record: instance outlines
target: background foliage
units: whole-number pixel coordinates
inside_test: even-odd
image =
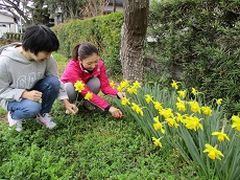
[[[121,71],[119,58],[120,40],[120,32],[123,21],[123,17],[121,13],[113,13],[109,15],[96,17],[83,20],[72,20],[68,22],[54,27],[53,29],[56,33],[61,43],[60,52],[66,56],[70,58],[73,47],[79,43],[88,41],[93,43],[98,46],[101,56],[104,60],[107,66],[112,71],[110,72],[118,73]]]
[[[151,7],[150,22],[149,24],[148,35],[154,38],[156,42],[148,45],[146,53],[150,54],[164,67],[163,71],[169,74],[169,79],[175,79],[180,80],[186,83],[188,87],[197,87],[199,90],[204,91],[208,99],[216,97],[227,99],[227,104],[231,111],[235,112],[240,110],[239,100],[239,94],[240,88],[238,84],[240,77],[240,66],[239,62],[240,46],[240,2],[232,0],[231,1],[221,0],[216,1],[212,0],[199,0],[195,1],[191,0],[170,0],[166,1],[153,1]]]

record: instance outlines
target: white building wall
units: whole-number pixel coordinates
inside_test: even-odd
[[[2,14],[0,14],[0,36],[1,38],[3,34],[7,32],[9,32],[16,33],[17,31],[17,24],[15,23],[13,18]]]

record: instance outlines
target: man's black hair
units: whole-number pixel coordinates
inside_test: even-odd
[[[41,51],[50,52],[57,51],[59,47],[59,42],[56,36],[52,30],[46,26],[44,25],[34,25],[27,28],[23,36],[22,45],[24,50],[29,51],[37,55],[37,53]]]

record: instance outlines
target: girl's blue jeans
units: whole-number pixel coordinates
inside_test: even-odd
[[[11,112],[11,115],[12,119],[16,119],[17,120],[29,118],[34,117],[39,114],[49,113],[51,110],[53,104],[58,95],[60,87],[60,82],[58,78],[54,76],[48,76],[43,79],[37,82],[31,90],[36,90],[42,92],[42,101],[41,103],[26,99],[22,99],[20,102],[14,101],[8,102],[7,110]]]

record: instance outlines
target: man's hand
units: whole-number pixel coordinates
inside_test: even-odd
[[[27,91],[26,89],[22,94],[22,96],[20,97],[27,99],[38,102],[41,101],[42,97],[42,92],[35,90]]]
[[[76,105],[71,103],[66,99],[63,100],[67,115],[68,114],[76,114],[78,111],[78,109]]]
[[[112,106],[109,108],[109,111],[113,117],[119,119],[117,118],[122,118],[123,116],[122,112],[118,109]]]

